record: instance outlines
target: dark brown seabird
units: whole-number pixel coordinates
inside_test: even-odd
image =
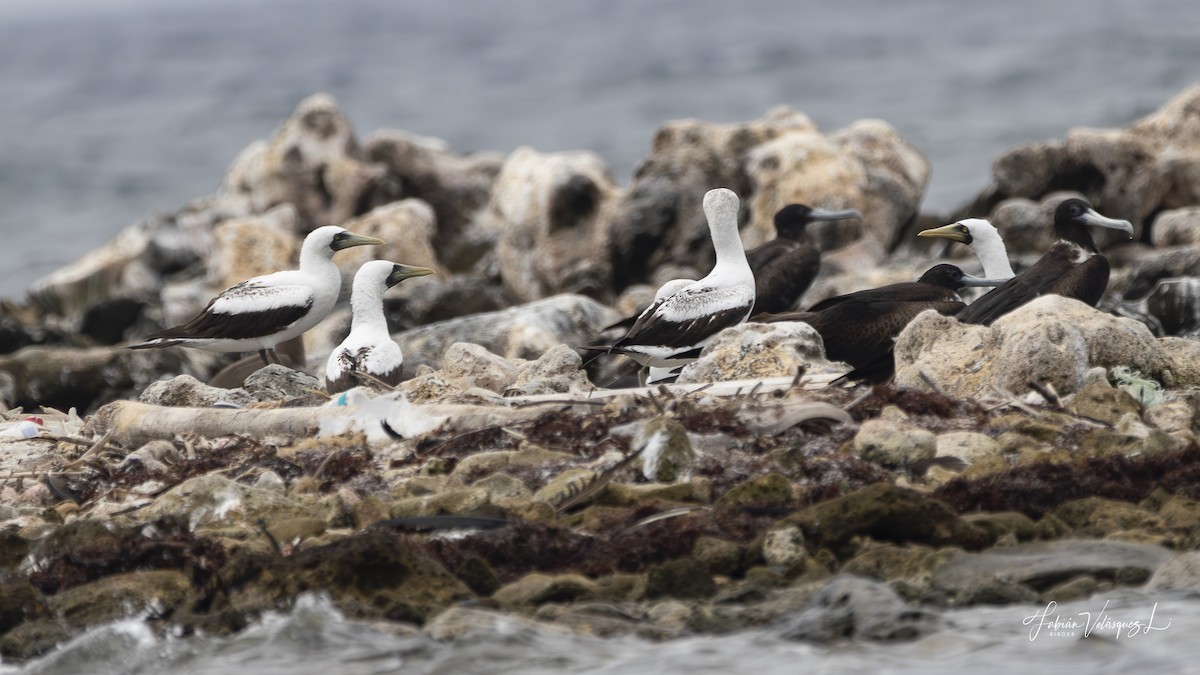
[[[907,324],[924,310],[932,309],[946,315],[952,315],[966,307],[956,292],[968,286],[995,286],[1003,281],[978,278],[964,273],[955,265],[939,264],[929,269],[915,282],[904,282],[829,298],[812,306],[809,311],[753,316],[750,321],[762,322],[801,321],[812,325],[822,337],[829,360],[846,362],[858,370],[870,368],[870,373],[859,372],[852,378],[882,381],[891,376],[891,353],[895,339]]]
[[[861,213],[854,209],[834,211],[811,208],[802,204],[791,204],[779,210],[774,217],[776,238],[747,252],[747,258],[755,277],[756,297],[752,313],[765,312],[781,312],[789,310],[808,288],[820,270],[820,250],[806,228],[813,221],[830,221],[862,217]]]
[[[1132,238],[1133,228],[1128,221],[1108,218],[1095,211],[1087,201],[1076,197],[1062,202],[1055,210],[1054,227],[1058,239],[1047,252],[1030,268],[980,298],[956,315],[964,323],[989,325],[998,318],[1041,295],[1056,294],[1079,300],[1093,306],[1097,305],[1106,290],[1110,271],[1109,263],[1098,251],[1088,229],[1089,225],[1121,230]]]

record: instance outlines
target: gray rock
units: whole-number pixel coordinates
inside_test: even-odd
[[[597,155],[585,152],[542,154],[523,146],[513,152],[506,161],[492,189],[490,203],[479,227],[496,237],[496,253],[504,288],[521,302],[530,302],[558,293],[579,293],[595,297],[607,296],[611,275],[609,260],[595,253],[605,248],[609,238],[608,210],[618,191],[608,167]]]
[[[779,567],[787,571],[799,571],[810,556],[805,543],[805,537],[800,527],[793,525],[789,525],[769,530],[763,540],[762,554],[765,561],[768,565]]]
[[[1053,210],[1046,204],[1023,198],[1011,198],[1003,201],[994,208],[989,218],[992,223],[1002,234],[1005,246],[1010,256],[1028,253],[1040,255],[1049,249],[1056,238],[1053,231]]]
[[[1181,93],[1157,111],[1123,129],[1071,129],[1063,140],[1019,146],[1005,153],[994,162],[992,196],[1037,198],[1054,190],[1072,190],[1082,193],[1104,214],[1127,219],[1138,229],[1148,216],[1162,210],[1190,206],[1200,202],[1200,161],[1197,150],[1200,137],[1195,112],[1200,96],[1200,87],[1194,86]]]
[[[1180,386],[1193,386],[1200,385],[1200,339],[1194,338],[1168,338],[1159,338],[1158,342],[1170,361],[1176,384]]]
[[[206,385],[190,375],[184,374],[169,380],[155,382],[146,388],[139,398],[140,402],[154,405],[174,407],[210,407],[217,403],[226,402],[243,406],[256,399],[244,389],[226,389]]]
[[[566,345],[560,344],[551,348],[534,361],[526,361],[520,364],[516,379],[511,386],[504,390],[505,395],[520,395],[524,396],[563,393],[577,393],[589,391],[594,388],[582,367],[582,360],[576,351]]]
[[[955,457],[970,464],[1002,453],[1000,446],[992,437],[976,432],[962,431],[937,434],[935,457]]]
[[[477,344],[461,342],[450,346],[443,358],[444,365],[441,371],[441,375],[464,390],[476,386],[498,393],[502,392],[517,379],[518,365],[496,354]]]
[[[1156,216],[1151,227],[1151,243],[1157,248],[1162,248],[1174,246],[1189,246],[1200,245],[1200,207],[1190,206],[1188,207],[1163,211]]]
[[[809,606],[798,615],[784,620],[778,628],[781,638],[826,643],[857,639],[885,641],[912,640],[936,631],[944,626],[944,620],[936,614],[908,604],[886,584],[864,578],[842,575],[832,580],[814,595]]]
[[[431,205],[436,214],[438,236],[434,241],[439,259],[451,269],[460,272],[469,269],[491,245],[488,239],[468,226],[488,203],[493,183],[504,162],[504,156],[497,153],[476,153],[461,155],[453,153],[442,140],[418,136],[402,131],[384,130],[373,134],[364,141],[364,151],[369,160],[386,165],[389,178],[396,179],[402,187],[403,196],[419,198]]]
[[[291,499],[277,490],[260,488],[241,484],[217,474],[208,474],[190,479],[172,488],[160,496],[149,507],[135,513],[137,518],[146,522],[168,516],[177,516],[186,519],[191,528],[228,526],[233,524],[252,525],[261,519],[271,522],[293,518],[318,518],[323,515],[318,509]]]
[[[677,420],[660,414],[640,426],[631,445],[632,450],[641,452],[642,475],[650,481],[668,483],[677,481],[686,474],[695,460],[696,454],[685,429]]]
[[[257,401],[270,401],[304,397],[323,390],[320,380],[306,373],[294,370],[278,364],[271,364],[258,370],[246,378],[243,388]]]
[[[1000,318],[990,327],[960,324],[957,320],[928,311],[915,318],[896,339],[896,385],[925,388],[922,372],[954,397],[992,396],[994,386],[1016,393],[1025,393],[1031,380],[1051,384],[1061,396],[1073,392],[1081,386],[1088,368],[1127,366],[1169,386],[1176,382],[1170,359],[1148,329],[1139,322],[1106,314],[1079,301],[1055,295],[1044,295]]]
[[[805,368],[807,372],[845,371],[835,368],[825,357],[823,344],[820,336],[814,328],[804,322],[780,322],[776,323],[744,323],[724,330],[717,334],[705,348],[697,361],[684,367],[677,382],[700,382],[794,376],[799,368]]]
[[[739,194],[747,194],[750,184],[743,168],[748,152],[756,146],[789,131],[814,129],[814,125],[805,115],[787,108],[775,108],[762,119],[742,124],[715,124],[689,119],[668,122],[656,131],[650,154],[640,165],[627,192],[620,198],[613,213],[610,247],[615,289],[620,290],[632,284],[647,281],[650,271],[662,264],[675,261],[690,261],[699,269],[710,269],[715,259],[706,218],[702,211],[702,196],[714,187],[726,187]],[[756,242],[749,238],[745,243],[751,246]]]
[[[933,587],[957,598],[979,598],[979,588],[1016,585],[1039,592],[1081,575],[1128,585],[1142,584],[1174,554],[1163,547],[1112,540],[1059,540],[1050,542],[1032,542],[954,557],[934,571],[931,581]]]
[[[449,346],[458,342],[472,342],[506,358],[536,359],[559,344],[588,345],[602,327],[621,318],[612,310],[591,299],[576,295],[564,294],[501,311],[463,317],[416,328],[394,335],[405,353],[405,367],[414,369],[421,364],[439,367]]]
[[[852,451],[864,459],[882,464],[889,467],[903,467],[918,461],[934,458],[937,448],[937,439],[934,433],[915,426],[894,420],[872,419],[864,422],[852,442]]]
[[[1147,312],[1158,320],[1164,333],[1168,335],[1194,334],[1200,331],[1200,277],[1193,276],[1162,279],[1157,282],[1145,302]]]
[[[1200,551],[1189,551],[1172,557],[1157,569],[1144,589],[1151,592],[1176,591],[1194,591],[1200,587]]]
[[[340,224],[355,214],[367,194],[385,179],[386,171],[383,165],[366,163],[347,119],[338,108],[333,98],[326,94],[315,94],[301,101],[292,115],[280,127],[269,142],[256,142],[244,150],[235,161],[222,184],[222,193],[240,196],[248,201],[253,212],[260,213],[280,204],[288,203],[296,208],[301,230],[306,231],[325,225]]]

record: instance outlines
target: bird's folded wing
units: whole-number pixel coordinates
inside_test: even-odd
[[[627,336],[614,345],[614,349],[637,345],[674,348],[691,348],[723,329],[740,323],[747,315],[754,301],[754,294],[747,286],[721,289],[704,288],[684,290],[673,296],[652,312],[642,315]]]
[[[297,321],[309,311],[314,299],[313,289],[306,285],[259,286],[249,283],[243,283],[229,289],[213,300],[200,315],[175,332],[180,337],[238,339],[253,338],[279,332]]]

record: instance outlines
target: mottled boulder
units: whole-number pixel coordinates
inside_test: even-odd
[[[891,587],[881,582],[842,574],[829,582],[816,593],[805,610],[782,621],[777,628],[784,639],[809,641],[824,644],[850,639],[887,641],[912,640],[942,629],[945,622],[936,614],[910,605]]]
[[[290,606],[305,592],[325,593],[340,611],[352,617],[421,623],[438,610],[472,597],[470,590],[434,560],[415,539],[399,535],[382,528],[368,528],[364,532],[324,546],[305,548],[288,557],[244,554],[221,570],[229,591],[220,595],[212,611],[235,611],[255,613]]]
[[[1142,407],[1132,395],[1122,389],[1111,386],[1104,368],[1095,368],[1088,371],[1080,388],[1067,403],[1068,410],[1084,417],[1098,420],[1114,425],[1127,414],[1132,413],[1136,416],[1140,416]]]
[[[298,265],[298,255],[302,239],[297,233],[297,212],[290,204],[284,204],[259,215],[227,220],[216,226],[213,231],[213,249],[208,258],[208,280],[212,296],[229,287],[253,277],[288,269],[295,269]],[[186,320],[202,309],[203,305],[190,309],[180,321]]]
[[[815,329],[803,322],[778,322],[774,323],[746,323],[723,330],[705,347],[698,360],[684,368],[678,380],[682,383],[794,376],[800,367],[809,372],[842,372],[825,359],[823,342]]]
[[[0,400],[11,407],[20,406],[31,408],[44,405],[64,410],[74,407],[83,412],[124,396],[136,396],[136,392],[157,379],[159,373],[183,370],[179,354],[169,350],[134,351],[118,347],[70,348],[49,348],[33,346],[24,348],[10,355],[0,356]]]
[[[1001,155],[993,164],[993,185],[985,199],[995,202],[1008,197],[1039,199],[1053,191],[1070,190],[1084,194],[1098,210],[1107,215],[1130,220],[1138,232],[1147,217],[1161,210],[1189,206],[1200,202],[1200,160],[1196,157],[1200,142],[1200,85],[1184,91],[1157,111],[1123,129],[1071,129],[1063,140],[1019,146]]]
[[[1158,343],[1164,351],[1171,364],[1172,371],[1176,379],[1176,383],[1182,386],[1200,386],[1200,339],[1192,338],[1159,338]]]
[[[537,360],[520,362],[515,382],[502,392],[508,395],[522,395],[526,396],[559,393],[576,393],[588,391],[594,388],[582,367],[582,360],[576,351],[563,343],[546,350]]]
[[[220,402],[232,403],[243,406],[255,399],[243,389],[227,389],[205,385],[191,375],[183,374],[169,380],[161,380],[153,383],[144,390],[138,400],[143,403],[155,405],[175,407],[209,407]]]
[[[1168,335],[1195,334],[1200,332],[1200,276],[1191,276],[1163,279],[1158,281],[1144,301],[1147,313],[1157,319],[1164,333]]]
[[[185,605],[194,594],[190,579],[181,571],[164,569],[137,571],[111,575],[87,584],[68,589],[47,598],[47,604],[55,616],[72,628],[84,628],[137,615],[144,612],[168,612]]]
[[[465,389],[476,386],[499,393],[504,391],[516,378],[518,369],[517,365],[477,344],[461,342],[451,345],[444,354],[441,375]]]
[[[235,161],[222,183],[222,191],[245,198],[257,214],[284,203],[292,204],[297,211],[299,231],[307,231],[323,225],[339,224],[355,214],[374,185],[382,181],[387,173],[384,167],[365,162],[349,122],[327,94],[315,94],[301,101],[292,115],[280,127],[269,142],[259,141],[246,148]]]
[[[416,199],[406,199],[375,208],[362,216],[346,221],[342,226],[355,233],[376,237],[384,241],[382,245],[355,247],[341,252],[333,258],[343,272],[345,290],[349,292],[349,282],[363,263],[379,259],[430,268],[438,272],[438,276],[409,280],[387,291],[386,302],[408,299],[419,286],[440,283],[440,278],[448,275],[439,263],[434,247],[434,241],[440,236],[435,214],[429,203]]]
[[[259,369],[247,376],[243,385],[247,393],[259,401],[273,401],[300,398],[322,391],[321,382],[318,378],[303,372],[295,370],[279,364],[270,364]]]
[[[560,344],[575,345],[589,345],[602,327],[621,318],[613,310],[591,299],[576,295],[563,294],[504,310],[457,318],[408,330],[394,336],[400,344],[405,355],[405,367],[415,369],[420,363],[439,368],[447,349],[456,342],[470,342],[481,346],[493,353],[509,358],[538,359],[547,351]]]
[[[872,215],[866,209],[867,171],[863,164],[832,139],[814,129],[790,132],[753,148],[747,159],[746,170],[752,181],[753,189],[750,208],[753,218],[744,236],[745,245],[750,248],[774,238],[773,216],[776,212],[791,203],[801,203],[818,208],[836,209],[855,208],[864,213],[864,219],[833,222],[815,222],[807,228],[823,250],[841,247],[861,237],[868,223],[873,224]]]
[[[495,249],[505,289],[521,302],[528,302],[562,292],[599,296],[606,294],[611,274],[608,261],[596,254],[608,242],[609,208],[618,191],[608,167],[600,157],[587,152],[540,153],[523,146],[509,156],[495,182],[488,207],[478,226],[496,239]]]
[[[440,260],[454,271],[467,270],[490,246],[490,241],[468,226],[488,203],[493,183],[504,162],[504,156],[496,153],[455,154],[439,139],[418,136],[404,131],[382,130],[371,135],[364,143],[364,151],[369,160],[386,165],[389,177],[399,182],[399,196],[417,198],[429,204],[436,214],[438,236],[433,242]]]
[[[269,522],[297,517],[316,518],[322,515],[319,509],[296,501],[276,491],[241,484],[217,474],[208,474],[187,480],[158,497],[149,507],[137,512],[138,519],[144,522],[167,517],[179,517],[188,522],[191,528],[227,526],[231,524],[253,525],[260,518]]]
[[[988,435],[976,432],[962,431],[937,434],[935,457],[953,457],[971,463],[999,455],[1001,451],[1001,445]]]
[[[954,545],[969,549],[978,549],[992,543],[988,532],[961,519],[945,503],[887,483],[880,483],[819,503],[784,519],[783,524],[800,526],[812,550],[823,545],[837,552],[847,553],[854,536],[865,535],[884,541],[905,542],[909,541],[937,546]]]
[[[918,461],[934,458],[937,448],[937,439],[933,433],[908,423],[885,419],[872,419],[864,422],[852,441],[851,446],[852,451],[864,459],[893,468],[907,466]]]
[[[495,591],[493,597],[500,606],[510,608],[544,604],[550,602],[569,602],[594,598],[597,592],[596,583],[579,574],[550,575],[539,573],[531,573]]]
[[[815,223],[809,227],[823,250],[841,247],[861,238],[882,242],[885,251],[898,231],[915,217],[930,176],[930,166],[926,158],[885,121],[872,119],[858,121],[826,137],[815,130],[789,133],[753,149],[746,166],[754,187],[751,203],[752,223],[746,238],[749,246],[773,238],[773,215],[789,203],[800,203],[823,208],[856,208],[864,214],[863,220]]]
[[[1053,217],[1055,209],[1063,197],[1047,199],[1040,202],[1021,197],[1008,198],[999,203],[991,212],[989,220],[1000,232],[1010,257],[1020,254],[1042,255],[1051,247],[1056,239],[1053,228]]]
[[[922,373],[951,395],[965,397],[994,395],[993,386],[1017,393],[1026,391],[1031,380],[1050,384],[1063,396],[1079,389],[1089,368],[1097,366],[1108,368],[1125,365],[1167,385],[1175,382],[1171,361],[1144,324],[1098,311],[1079,301],[1046,294],[998,319],[991,327],[964,324],[931,311],[923,312],[896,338],[896,385],[925,388]]]
[[[646,281],[651,270],[664,263],[675,261],[692,261],[698,269],[708,270],[715,260],[706,219],[702,210],[702,196],[713,188],[726,187],[740,194],[749,194],[750,182],[743,169],[748,152],[756,146],[789,131],[814,129],[813,123],[803,114],[785,107],[773,109],[761,119],[741,124],[715,124],[689,119],[668,122],[656,131],[649,156],[638,166],[628,191],[619,200],[612,217],[612,231],[609,251],[615,288],[620,290],[631,284]]]
[[[1155,218],[1151,227],[1150,241],[1157,248],[1162,248],[1176,246],[1191,246],[1200,245],[1200,207],[1193,206],[1183,208],[1173,209],[1161,212]]]
[[[1150,592],[1181,591],[1193,591],[1200,586],[1200,551],[1190,551],[1178,555],[1162,564],[1154,573],[1147,584],[1146,590]]]

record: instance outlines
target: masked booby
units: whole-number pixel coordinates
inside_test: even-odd
[[[338,226],[324,226],[314,230],[304,239],[299,258],[299,269],[273,273],[244,281],[224,291],[211,301],[200,314],[187,323],[151,333],[141,342],[129,346],[133,349],[160,348],[179,345],[219,352],[257,351],[264,363],[280,362],[273,349],[277,344],[298,336],[320,323],[335,306],[340,292],[341,274],[331,258],[338,251],[355,246],[383,244],[382,240],[350,232]]]
[[[673,368],[695,360],[706,343],[719,331],[744,321],[753,306],[755,295],[755,279],[748,263],[738,230],[739,199],[733,191],[719,187],[706,193],[703,204],[716,254],[716,262],[711,272],[702,279],[689,283],[642,314],[624,337],[609,348],[609,352],[625,354],[644,367]]]
[[[918,233],[917,237],[941,238],[966,244],[976,256],[983,267],[983,274],[985,278],[1006,280],[1015,276],[1008,257],[1007,250],[997,228],[985,219],[969,218],[937,228],[927,229]]]
[[[813,221],[830,221],[862,217],[860,212],[854,209],[834,211],[811,208],[802,204],[791,204],[779,210],[774,217],[776,238],[746,253],[747,260],[754,273],[756,285],[756,300],[752,312],[781,312],[790,309],[811,284],[820,269],[820,250],[807,231],[807,226]]]
[[[1100,255],[1088,230],[1089,225],[1121,230],[1133,238],[1133,226],[1128,221],[1108,218],[1095,211],[1086,200],[1071,197],[1059,204],[1055,211],[1054,226],[1058,239],[1044,255],[1031,267],[972,303],[956,316],[961,322],[988,325],[998,318],[1040,295],[1055,294],[1080,300],[1094,306],[1099,302],[1107,287],[1110,267],[1104,256]]]
[[[354,276],[351,298],[352,318],[350,334],[331,352],[326,364],[326,389],[330,394],[344,391],[360,384],[354,373],[364,373],[393,386],[399,383],[403,358],[400,347],[391,337],[383,310],[383,295],[386,290],[409,278],[433,274],[434,270],[422,267],[410,266],[383,260],[374,260],[363,264]]]

